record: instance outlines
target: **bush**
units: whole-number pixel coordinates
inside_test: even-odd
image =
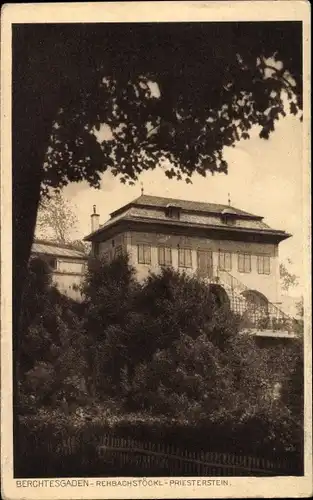
[[[154,414],[163,414],[178,418],[182,414],[187,421],[195,421],[208,414],[212,417],[220,410],[221,406],[228,405],[232,398],[232,375],[230,369],[223,363],[221,354],[218,348],[204,334],[194,339],[184,334],[167,349],[159,350],[155,353],[151,362],[142,364],[138,366],[130,388],[128,402],[138,408],[149,410]]]
[[[75,398],[83,392],[83,383],[86,365],[84,357],[84,350],[85,338],[82,327],[82,322],[72,308],[72,301],[60,293],[52,284],[50,272],[45,262],[38,259],[33,259],[30,264],[22,311],[22,330],[23,334],[20,341],[18,357],[20,370],[20,402],[22,411],[32,411],[40,405],[55,404],[60,400]]]

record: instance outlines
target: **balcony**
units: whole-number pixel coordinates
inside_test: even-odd
[[[210,284],[212,291],[217,298],[218,303],[228,303],[230,308],[236,315],[240,317],[240,323],[242,331],[250,332],[260,336],[265,336],[286,337],[291,338],[297,336],[301,333],[301,325],[299,321],[287,315],[271,302],[262,294],[255,290],[251,290],[239,280],[226,271],[222,271],[216,268],[207,279]]]

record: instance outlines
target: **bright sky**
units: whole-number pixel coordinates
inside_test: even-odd
[[[141,192],[141,181],[143,185],[145,194],[209,202],[227,204],[229,192],[232,205],[236,207],[264,217],[264,221],[274,228],[284,230],[294,235],[280,244],[280,261],[292,260],[293,264],[288,266],[289,270],[300,276],[302,283],[304,278],[303,263],[303,253],[304,241],[302,230],[304,224],[303,211],[303,180],[304,174],[302,158],[302,125],[298,118],[290,115],[278,122],[276,130],[268,141],[258,138],[258,130],[254,131],[250,140],[242,141],[234,148],[225,148],[225,156],[229,165],[228,175],[222,174],[209,175],[206,179],[196,174],[193,178],[193,184],[187,184],[183,181],[169,180],[161,169],[143,173],[135,186],[125,186],[108,172],[102,176],[101,190],[91,189],[86,183],[72,184],[64,189],[64,196],[74,204],[79,221],[77,237],[82,238],[90,232],[90,216],[94,203],[100,216],[100,224],[108,219],[111,212],[139,196]],[[298,295],[303,291],[298,286],[293,293]]]

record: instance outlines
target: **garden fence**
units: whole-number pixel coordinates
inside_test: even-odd
[[[264,458],[231,453],[222,453],[214,451],[192,451],[161,442],[140,441],[132,438],[122,437],[107,433],[100,436],[90,438],[78,433],[72,436],[60,434],[51,439],[42,440],[39,435],[34,433],[28,436],[24,435],[20,442],[19,464],[16,470],[19,477],[52,477],[77,476],[92,477],[133,476],[205,476],[209,477],[246,476],[268,477],[273,476],[299,475],[299,465],[294,461],[283,457],[270,460]]]

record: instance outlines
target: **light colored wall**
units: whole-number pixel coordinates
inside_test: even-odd
[[[204,238],[186,237],[153,233],[132,232],[123,236],[127,243],[126,247],[131,259],[131,264],[136,267],[138,279],[141,280],[148,276],[150,270],[153,272],[159,272],[160,268],[158,264],[158,253],[157,249],[158,245],[163,245],[172,247],[172,262],[173,268],[178,269],[178,245],[192,249],[192,269],[184,269],[189,273],[194,273],[197,268],[197,249],[210,250],[213,252],[213,265],[216,270],[218,263],[218,250],[232,252],[232,269],[230,273],[250,289],[258,290],[262,293],[272,302],[278,302],[278,298],[280,294],[279,281],[278,246],[273,244],[250,243],[225,240],[213,240]],[[149,243],[151,246],[151,265],[138,264],[137,247],[139,243]],[[271,260],[271,271],[270,275],[257,274],[257,254],[262,255],[269,255]],[[251,273],[242,273],[238,271],[238,253],[251,253]]]
[[[82,297],[80,291],[76,290],[76,286],[80,286],[82,279],[82,275],[80,275],[61,273],[54,272],[52,275],[52,279],[55,285],[56,285],[60,292],[75,300],[80,301]]]
[[[57,258],[57,271],[71,273],[82,273],[84,272],[84,268],[85,262],[80,260],[74,261],[76,260],[70,261],[61,258]]]
[[[126,235],[124,233],[120,233],[122,234],[116,235],[112,238],[106,241],[101,242],[99,245],[99,256],[103,256],[106,252],[111,252],[111,258],[113,258],[116,247],[121,246],[122,246],[123,251],[126,251],[127,247],[126,239]],[[113,240],[114,242],[114,247],[113,244]]]
[[[75,288],[81,284],[84,273],[86,262],[79,260],[68,260],[57,257],[57,269],[53,272],[52,277],[54,284],[56,285],[60,292],[75,300],[80,301],[82,297],[80,291]]]

